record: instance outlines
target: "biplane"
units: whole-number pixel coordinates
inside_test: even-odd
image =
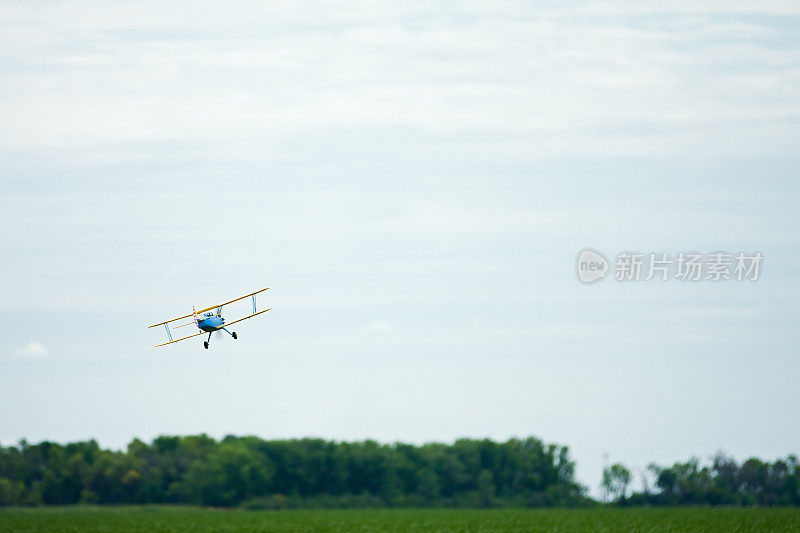
[[[208,338],[204,343],[204,348],[208,349],[212,332],[226,331],[233,339],[238,339],[236,332],[229,331],[227,327],[270,310],[271,307],[257,312],[256,301],[256,295],[269,289],[265,288],[229,301],[202,309],[198,311],[193,306],[193,312],[189,314],[151,325],[149,329],[164,325],[169,341],[155,346],[158,347],[177,342],[208,333]],[[223,306],[248,298],[252,297],[252,314],[243,317],[227,323],[221,314]],[[170,323],[191,317],[194,318],[190,322],[173,327],[175,329],[192,325],[196,325],[200,332],[173,340]]]

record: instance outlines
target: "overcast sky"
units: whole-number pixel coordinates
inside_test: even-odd
[[[727,2],[544,4],[524,2],[370,3],[152,2],[3,2],[0,6],[0,323],[0,442],[96,439],[104,446],[123,448],[133,437],[196,433],[422,442],[533,435],[570,446],[581,479],[596,495],[605,452],[634,469],[725,451],[739,458],[799,453],[797,327],[800,201],[800,9],[796,3]],[[583,285],[575,277],[576,254],[589,246],[613,258],[620,252],[762,252],[761,278],[754,282],[614,281]],[[236,326],[240,340],[214,336],[207,352],[200,337],[158,349],[166,333],[145,326],[267,286],[269,313]],[[228,309],[231,319],[248,311],[245,305]]]

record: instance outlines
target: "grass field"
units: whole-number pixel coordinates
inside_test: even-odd
[[[633,508],[486,510],[407,509],[397,510],[327,510],[259,511],[222,510],[176,507],[147,506],[143,507],[84,507],[0,509],[0,532],[58,531],[81,532],[188,532],[211,531],[228,532],[261,531],[289,532],[312,531],[347,532],[395,531],[498,532],[515,531],[546,531],[550,532],[585,531],[689,532],[800,531],[800,508]]]

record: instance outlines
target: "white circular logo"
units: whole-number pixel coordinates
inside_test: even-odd
[[[585,284],[590,284],[596,282],[605,278],[609,268],[609,262],[601,253],[593,249],[587,248],[578,253],[576,265],[576,271],[578,279]]]

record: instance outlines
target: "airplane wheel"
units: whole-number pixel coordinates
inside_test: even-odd
[[[233,331],[232,336],[234,339],[238,339],[237,333],[235,331],[234,333]]]
[[[209,346],[208,342],[204,341],[204,348],[207,349],[208,349]]]

